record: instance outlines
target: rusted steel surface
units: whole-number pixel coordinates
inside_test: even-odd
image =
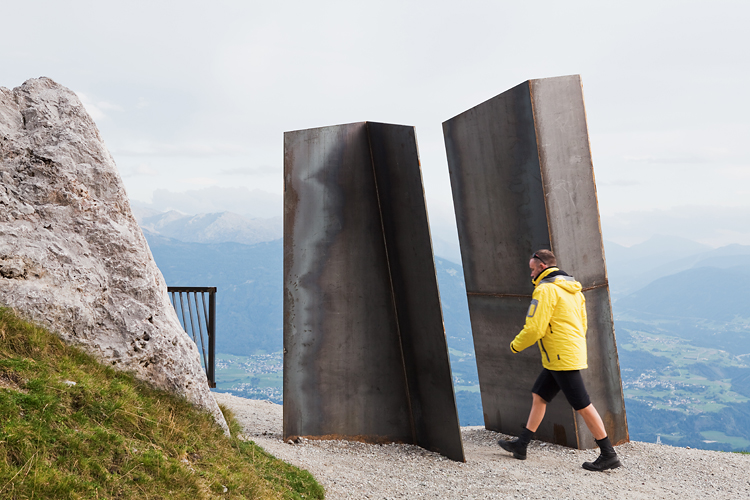
[[[365,122],[285,133],[284,310],[284,438],[334,436],[371,442],[400,442],[416,444],[462,462],[464,458],[435,272],[414,127]]]
[[[580,77],[578,75],[527,81],[443,123],[475,347],[486,428],[516,435],[527,419],[531,401],[530,389],[542,366],[537,348],[513,355],[508,345],[522,327],[533,288],[529,278],[528,259],[539,248],[552,248],[558,259],[558,266],[579,280],[585,290],[588,316],[588,369],[582,372],[593,402],[604,419],[608,434],[615,444],[629,440],[614,332],[594,180]],[[561,394],[548,406],[546,416],[536,435],[540,439],[579,448],[595,448],[595,440]]]

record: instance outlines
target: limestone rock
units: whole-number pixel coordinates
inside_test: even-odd
[[[219,424],[227,431],[226,423],[208,387],[195,344],[182,329],[168,297],[166,284],[152,257],[146,241],[131,211],[121,178],[95,124],[73,92],[47,78],[31,79],[12,91],[0,86],[0,301],[59,334],[66,342],[77,345],[117,369],[133,372],[138,378],[183,397],[213,414]]]

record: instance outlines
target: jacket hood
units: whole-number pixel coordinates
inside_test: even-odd
[[[582,291],[582,285],[571,276],[556,267],[551,267],[546,269],[533,280],[535,287],[545,283],[551,283],[561,288],[570,293],[576,293]]]

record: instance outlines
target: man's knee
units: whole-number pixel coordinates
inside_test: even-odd
[[[588,405],[583,408],[576,410],[577,412],[582,414],[584,413],[588,413],[593,412],[599,414],[593,405],[593,403],[589,403]]]
[[[547,401],[539,395],[535,393],[532,393],[532,397],[534,405],[535,404],[539,404],[546,405]]]

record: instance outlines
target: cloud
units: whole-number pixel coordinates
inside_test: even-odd
[[[179,182],[183,183],[199,185],[212,185],[218,183],[215,179],[203,177],[195,177],[191,178],[187,178],[179,180]]]
[[[710,158],[698,156],[679,156],[673,157],[665,156],[661,157],[655,156],[625,156],[624,160],[631,163],[662,164],[712,164],[716,163],[716,160]]]
[[[105,110],[122,111],[121,107],[115,104],[110,103],[106,101],[98,101],[96,102],[87,95],[80,92],[75,92],[86,110],[92,118],[96,121],[103,119],[107,117]]]
[[[602,229],[604,238],[624,245],[631,245],[644,241],[656,234],[682,237],[714,247],[736,244],[750,245],[750,207],[708,206],[699,206],[695,205],[656,210],[625,212],[602,216]]]
[[[233,156],[244,155],[248,153],[247,148],[243,145],[232,143],[221,143],[199,142],[195,141],[176,143],[161,143],[146,141],[142,141],[137,143],[132,143],[123,147],[112,149],[112,153],[117,156],[130,157],[198,157]]]
[[[158,172],[149,165],[145,163],[141,163],[134,167],[128,172],[123,175],[123,177],[146,176],[157,176]]]
[[[600,185],[618,187],[628,187],[635,186],[644,184],[641,181],[633,179],[616,179],[618,180],[606,181],[602,181],[597,183]]]
[[[256,189],[251,190],[246,187],[234,187],[230,188],[214,186],[180,192],[176,192],[164,189],[158,189],[154,191],[151,203],[132,201],[134,205],[160,212],[175,210],[187,214],[211,213],[227,211],[251,217],[262,217],[267,218],[281,216],[283,209],[283,196]]]
[[[101,109],[105,110],[109,110],[122,111],[122,109],[120,106],[104,101],[98,101],[96,105]]]
[[[733,166],[722,167],[722,172],[725,176],[741,180],[750,180],[750,165],[737,165]]]
[[[249,176],[279,174],[281,169],[275,167],[269,166],[261,166],[259,167],[240,167],[236,168],[224,169],[220,171],[220,175]]]

